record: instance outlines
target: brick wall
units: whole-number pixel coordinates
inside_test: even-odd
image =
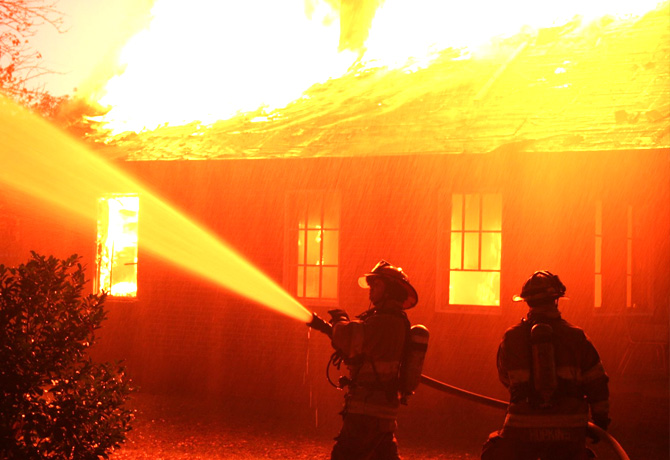
[[[654,303],[644,318],[666,315],[670,290],[665,268],[669,265],[670,204],[668,151],[651,152],[624,152],[481,155],[439,155],[362,158],[332,158],[171,162],[128,162],[123,167],[176,207],[218,235],[272,279],[282,285],[284,264],[284,196],[290,190],[325,189],[338,190],[342,197],[340,240],[340,306],[355,315],[368,307],[365,291],[357,287],[356,280],[382,257],[404,268],[420,294],[420,305],[409,313],[412,322],[426,324],[432,333],[425,371],[436,378],[493,396],[505,397],[495,374],[494,352],[503,331],[525,314],[525,308],[509,300],[534,269],[548,268],[560,274],[572,299],[561,307],[569,320],[584,326],[597,344],[606,363],[618,361],[624,349],[625,314],[595,315],[593,309],[593,206],[596,199],[602,199],[609,214],[606,219],[618,246],[625,231],[615,209],[620,201],[646,207],[643,223]],[[101,331],[96,355],[108,359],[124,359],[137,384],[146,390],[220,394],[231,400],[290,408],[307,418],[315,417],[318,406],[333,409],[340,403],[325,381],[325,365],[331,352],[327,338],[313,334],[308,340],[307,329],[301,324],[173,267],[142,250],[141,222],[137,300],[108,300],[109,319]],[[465,193],[490,192],[503,194],[503,243],[501,309],[494,315],[436,312],[439,260],[449,256],[438,252],[440,193]],[[63,253],[71,250],[84,254],[93,275],[94,228],[81,223],[69,225],[51,217],[46,226],[28,209],[18,207],[10,217],[22,225],[8,226],[22,251],[38,240],[40,247]],[[619,256],[612,256],[608,266],[614,280],[620,279],[624,264]],[[606,294],[608,303],[620,306],[624,301],[620,286]],[[306,306],[326,317],[328,306]]]

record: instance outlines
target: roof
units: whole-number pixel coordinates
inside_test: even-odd
[[[536,152],[650,149],[670,148],[670,3],[666,2],[641,18],[616,20],[607,16],[586,25],[576,20],[563,26],[524,33],[491,44],[491,53],[465,59],[457,49],[444,50],[430,66],[420,70],[356,69],[343,76],[309,88],[301,99],[271,113],[246,113],[205,127],[195,124],[116,136],[106,148],[131,160],[158,160],[383,155],[402,155],[422,153],[477,154],[505,150]]]

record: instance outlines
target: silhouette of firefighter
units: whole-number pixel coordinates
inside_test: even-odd
[[[510,393],[510,402],[502,429],[491,434],[482,449],[481,459],[548,460],[592,459],[596,455],[586,447],[586,435],[590,412],[594,424],[606,430],[610,421],[608,379],[597,351],[582,329],[562,319],[557,300],[565,295],[566,289],[559,277],[547,271],[536,271],[525,283],[520,294],[514,297],[514,301],[525,301],[529,307],[528,316],[505,332],[497,353],[497,365],[500,380]]]
[[[402,269],[382,260],[374,268],[359,279],[359,286],[369,289],[370,308],[352,321],[344,310],[330,310],[331,323],[324,321],[315,314],[313,320],[308,325],[330,335],[335,352],[330,361],[339,366],[342,361],[348,368],[348,376],[340,378],[337,387],[346,389],[344,407],[342,413],[343,423],[331,453],[331,460],[355,460],[359,459],[390,460],[400,459],[395,434],[398,408],[418,386],[428,341],[428,330],[422,325],[411,326],[405,311],[416,306],[419,297]]]

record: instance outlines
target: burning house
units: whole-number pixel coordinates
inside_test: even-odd
[[[654,424],[659,449],[667,448],[668,327],[670,248],[670,37],[667,3],[637,19],[602,18],[587,24],[576,21],[495,41],[484,56],[466,56],[461,49],[446,49],[426,67],[396,69],[363,67],[311,87],[301,98],[280,109],[241,114],[205,127],[195,123],[117,136],[98,151],[143,187],[111,185],[102,197],[78,192],[98,221],[64,215],[8,188],[1,196],[2,262],[20,262],[32,250],[60,255],[82,254],[97,288],[109,292],[107,320],[98,352],[108,358],[124,359],[137,384],[146,391],[199,392],[224,395],[228,405],[289,413],[306,426],[328,425],[326,413],[335,418],[341,399],[328,385],[323,372],[331,350],[328,339],[310,334],[301,320],[261,306],[251,293],[264,290],[262,277],[234,281],[236,292],[217,279],[220,253],[196,248],[211,234],[232,248],[226,257],[247,261],[304,307],[325,317],[330,308],[344,308],[354,315],[368,308],[367,294],[355,280],[383,258],[403,267],[419,294],[419,305],[408,313],[412,322],[425,324],[432,333],[424,373],[478,393],[505,399],[495,368],[495,351],[503,331],[526,313],[512,298],[532,271],[546,269],[561,276],[570,299],[559,303],[565,318],[584,327],[600,351],[613,385],[613,419],[619,424],[622,442]],[[498,425],[502,416],[420,388],[404,415],[418,429],[439,422],[448,431],[459,425],[474,426],[479,440]],[[174,231],[160,250],[144,248],[157,223],[149,229],[143,201],[150,194],[160,197],[207,232],[196,235]],[[640,414],[624,399],[632,393],[656,413]],[[161,256],[178,246],[185,268]]]

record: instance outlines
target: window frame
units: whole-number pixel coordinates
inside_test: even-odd
[[[437,268],[436,298],[435,311],[439,313],[461,313],[487,315],[502,315],[503,271],[503,260],[504,196],[500,190],[464,190],[460,191],[444,190],[440,192],[438,202],[439,206],[438,217],[439,230],[438,235]],[[499,278],[498,293],[499,305],[482,305],[457,303],[451,304],[449,288],[453,271],[485,273],[498,273]],[[478,233],[478,244],[477,269],[463,269],[455,270],[451,268],[452,244],[452,225],[453,203],[455,194],[462,196],[461,229],[454,231],[462,234],[461,249],[464,245],[464,234],[469,233]],[[482,257],[482,237],[484,233],[500,235],[499,270],[481,269]],[[499,197],[500,203],[500,230],[483,230],[482,225],[484,195],[495,195]],[[465,229],[465,200],[467,195],[476,195],[479,200],[479,227],[476,232]],[[464,251],[461,250],[461,260],[463,265]]]
[[[101,212],[101,207],[103,202],[109,203],[110,199],[121,198],[136,198],[137,202],[135,229],[134,262],[125,265],[135,265],[134,278],[135,290],[133,295],[125,295],[113,294],[111,290],[113,278],[110,274],[110,292],[107,292],[107,297],[116,301],[135,301],[139,295],[139,284],[138,280],[139,262],[139,222],[140,196],[138,193],[108,193],[98,198],[98,213],[96,227],[97,231],[96,240],[95,258],[96,270],[93,285],[93,289],[96,294],[102,294],[101,272],[102,268],[101,260],[103,256],[101,254],[101,246],[103,243],[101,240],[101,228],[103,224]],[[107,214],[104,219],[107,224],[106,234],[109,234],[109,204],[106,205]],[[109,262],[112,264],[111,272],[113,272],[113,262]]]
[[[341,262],[340,254],[341,250],[341,196],[338,190],[326,189],[302,189],[287,191],[285,195],[285,229],[284,270],[283,283],[286,290],[304,305],[315,307],[321,306],[328,307],[338,306],[341,297],[340,292]],[[321,263],[312,264],[308,263],[309,245],[305,243],[301,250],[297,241],[307,242],[309,234],[315,232],[320,232],[317,238],[321,238],[328,234],[335,235],[337,249],[329,255],[336,259],[336,263]],[[323,297],[324,281],[324,269],[335,268],[335,297]],[[308,297],[307,272],[308,268],[318,267],[318,297]],[[320,217],[318,226],[310,226],[310,209],[316,202],[320,202]],[[323,262],[325,242],[319,242],[319,261]],[[303,270],[302,293],[298,292],[300,275],[297,270]],[[331,204],[336,215],[326,216],[326,207]],[[335,220],[336,226],[326,225],[326,220]],[[301,224],[299,214],[303,214],[304,228]],[[304,251],[303,256],[298,255],[300,250]]]
[[[653,314],[653,293],[648,292],[648,280],[645,274],[653,269],[648,265],[654,261],[640,255],[648,249],[643,226],[653,221],[644,206],[631,201],[610,202],[598,197],[594,203],[595,235],[594,258],[596,265],[592,288],[594,299],[592,306],[593,314],[600,317],[615,316],[649,316]],[[601,293],[601,305],[597,307],[598,285],[598,238],[601,239],[600,257]],[[605,285],[616,286],[614,295],[607,295],[604,289]],[[620,261],[613,266],[605,266],[605,262]]]

